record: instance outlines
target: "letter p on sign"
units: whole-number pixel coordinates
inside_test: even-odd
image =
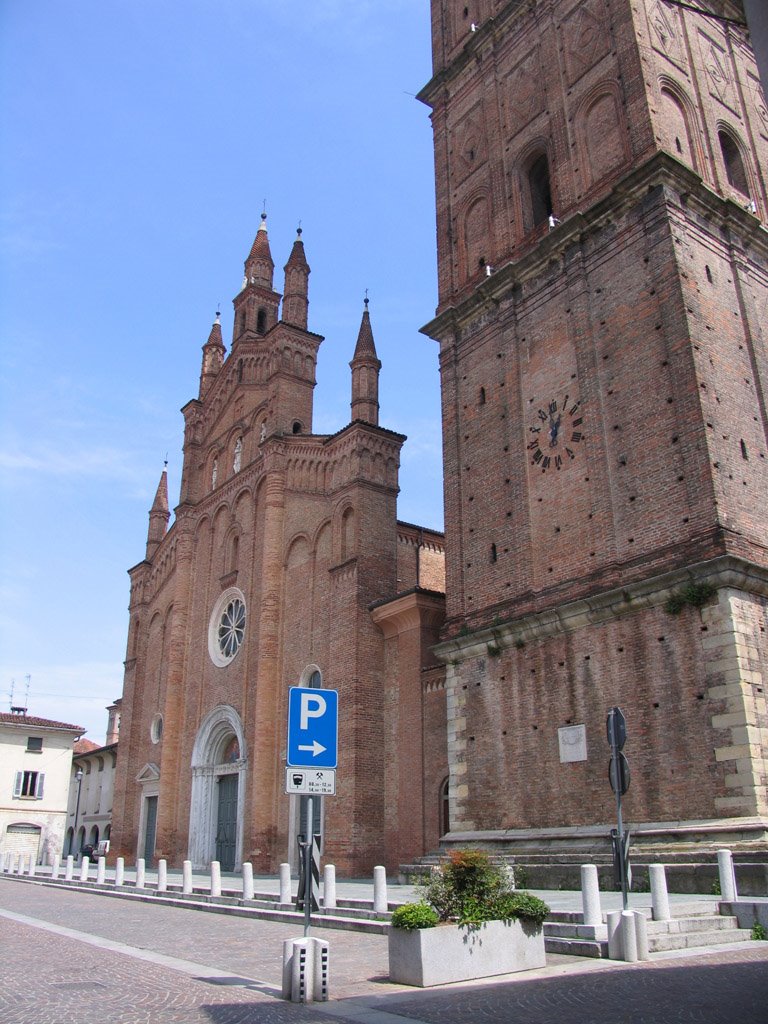
[[[309,720],[323,717],[327,709],[327,703],[323,696],[313,693],[300,693],[300,728],[303,732],[309,728]]]

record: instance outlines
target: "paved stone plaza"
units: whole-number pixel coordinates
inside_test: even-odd
[[[282,940],[300,933],[294,926],[110,898],[74,890],[63,890],[5,877],[0,880],[0,930],[4,971],[0,986],[0,1023],[5,1024],[59,1024],[66,1021],[97,1021],[101,1024],[217,1024],[349,1021],[358,1024],[407,1024],[412,1021],[452,1024],[480,1021],[517,1024],[665,1024],[688,1021],[703,1024],[768,1024],[768,943],[753,944],[694,956],[656,956],[649,964],[633,965],[551,956],[545,969],[499,980],[420,991],[388,983],[386,939],[381,936],[323,929],[331,947],[331,1002],[307,1007],[282,1002],[279,998]]]

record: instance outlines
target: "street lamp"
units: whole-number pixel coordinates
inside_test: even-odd
[[[77,823],[79,811],[83,773],[82,769],[78,768],[75,774],[75,778],[78,787],[77,790],[76,806],[73,830],[73,846],[77,841]],[[76,856],[79,851],[77,851]]]

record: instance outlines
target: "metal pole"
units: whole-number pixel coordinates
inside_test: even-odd
[[[308,937],[310,932],[311,918],[311,908],[313,892],[312,864],[313,844],[314,840],[313,831],[313,802],[312,797],[308,795],[306,805],[307,818],[306,835],[306,841],[304,851],[304,859],[305,882],[304,895],[304,937]]]
[[[610,733],[613,764],[618,826],[618,838],[620,869],[623,909],[628,910],[628,899],[626,869],[626,863],[624,853],[624,838],[621,803],[621,783],[622,775],[620,763],[620,751],[617,740],[615,717],[615,708],[611,713],[611,722]]]
[[[76,844],[77,840],[77,823],[79,811],[83,773],[82,769],[78,768],[75,775],[78,786],[73,831],[73,848]],[[79,852],[78,850],[75,854],[76,857]]]

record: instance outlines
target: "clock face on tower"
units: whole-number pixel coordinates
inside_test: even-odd
[[[544,473],[554,470],[558,471],[575,458],[578,444],[582,441],[582,417],[580,409],[581,401],[570,394],[566,393],[558,397],[551,398],[545,406],[538,408],[535,423],[528,428],[532,438],[526,446],[531,456],[531,465],[539,468]]]

